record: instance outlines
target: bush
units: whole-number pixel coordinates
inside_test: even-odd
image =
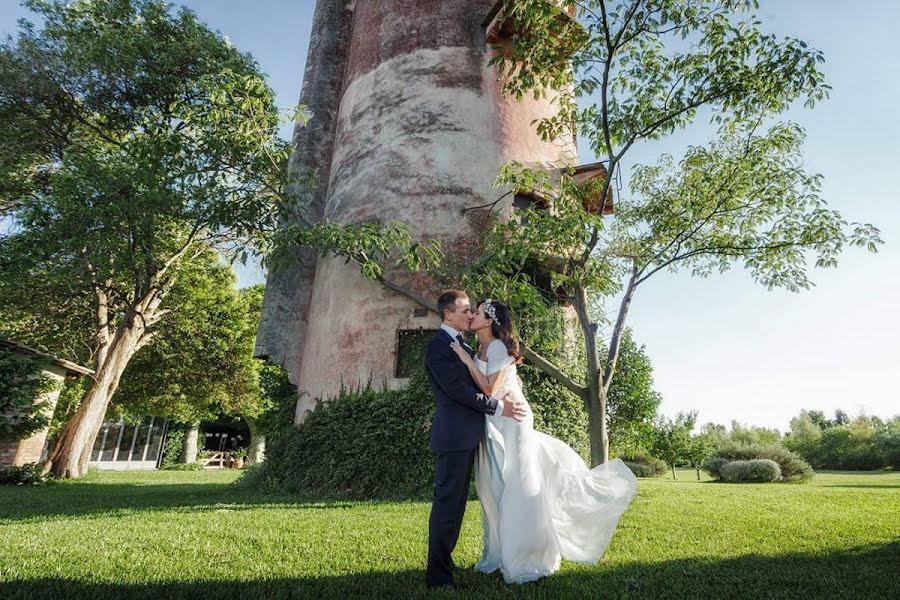
[[[295,493],[313,497],[376,498],[426,497],[433,484],[434,459],[429,447],[429,430],[434,407],[424,373],[416,373],[406,389],[376,391],[369,386],[359,390],[342,390],[338,397],[320,404],[307,417],[304,423],[277,437],[268,446],[265,461],[240,478],[240,483],[266,491]]]
[[[667,472],[667,466],[663,461],[651,456],[644,452],[633,452],[623,454],[618,456],[633,473],[638,477],[657,477],[662,475]]]
[[[201,471],[205,468],[202,463],[198,461],[199,462],[187,463],[181,463],[169,464],[159,467],[163,470],[176,471]]]
[[[779,466],[775,461],[767,459],[752,459],[750,460],[739,460],[728,462],[721,466],[721,477],[724,481],[731,482],[756,482],[761,483],[779,481],[781,478],[781,470]]]
[[[182,423],[170,422],[164,443],[162,458],[160,462],[160,469],[165,470],[177,470],[181,464],[181,459],[183,452],[184,440],[193,425],[186,423]]]
[[[705,460],[702,464],[701,468],[711,476],[717,479],[722,479],[721,468],[730,461],[720,456],[714,456]]]
[[[876,439],[876,444],[882,456],[882,461],[884,465],[896,471],[900,471],[900,427],[895,426],[895,430],[882,432]]]
[[[21,466],[0,466],[0,485],[38,485],[46,482],[47,477],[41,474],[42,466],[40,463],[28,463]]]
[[[809,464],[794,453],[780,446],[760,446],[751,445],[747,446],[730,446],[717,449],[711,458],[722,458],[729,462],[741,460],[767,459],[776,462],[779,466],[781,474],[781,481],[790,482],[804,482],[810,480],[815,473]]]
[[[640,463],[636,463],[625,461],[623,461],[626,467],[637,477],[643,478],[656,477],[660,474],[655,472],[651,465]]]

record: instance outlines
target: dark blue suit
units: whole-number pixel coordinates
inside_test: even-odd
[[[429,523],[429,543],[426,582],[430,587],[452,583],[453,562],[451,556],[458,539],[465,509],[477,449],[485,434],[485,414],[495,414],[498,401],[480,393],[467,368],[449,346],[454,340],[449,333],[441,328],[430,342],[426,351],[425,363],[436,405],[431,432],[431,448],[437,457],[433,502]],[[464,347],[472,354],[471,348]]]

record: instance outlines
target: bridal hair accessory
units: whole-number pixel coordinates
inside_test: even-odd
[[[484,310],[485,314],[489,316],[492,320],[497,321],[496,313],[496,309],[491,299],[484,300]]]

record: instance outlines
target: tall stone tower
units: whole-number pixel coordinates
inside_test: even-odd
[[[396,220],[406,223],[414,239],[439,239],[446,254],[463,262],[477,253],[485,224],[483,212],[462,209],[490,203],[504,193],[491,185],[500,167],[509,160],[557,168],[577,162],[574,140],[542,142],[532,122],[555,111],[552,100],[516,100],[502,96],[495,68],[488,66],[495,44],[503,42],[503,1],[491,0],[318,0],[300,101],[309,108],[308,126],[296,128],[292,169],[313,171],[317,181],[300,192],[298,209],[312,218],[348,223]],[[297,408],[297,421],[301,422],[317,398],[333,397],[342,383],[352,386],[370,380],[393,387],[405,384],[404,371],[397,363],[405,333],[437,328],[437,318],[405,298],[364,277],[354,265],[302,251],[294,268],[269,274],[256,353],[285,366],[304,395]],[[386,276],[431,300],[441,292],[426,277],[397,271]]]

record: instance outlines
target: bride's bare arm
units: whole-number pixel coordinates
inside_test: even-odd
[[[494,397],[495,392],[499,389],[499,383],[502,379],[508,367],[503,367],[501,370],[490,375],[483,374],[474,362],[470,355],[457,343],[453,342],[451,347],[465,364],[477,385],[482,392],[490,397]]]

